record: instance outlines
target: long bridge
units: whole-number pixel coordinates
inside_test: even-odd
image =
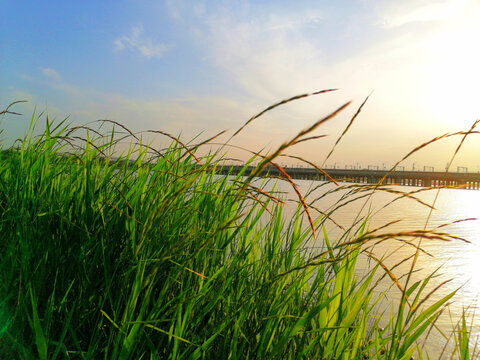
[[[383,184],[403,185],[407,186],[430,187],[455,187],[467,189],[480,189],[480,173],[456,172],[416,171],[397,170],[390,172],[383,170],[359,169],[349,169],[327,168],[323,171],[336,181],[347,182],[375,184],[385,177]],[[314,168],[302,167],[284,167],[283,169],[294,179],[329,181],[328,176]],[[224,174],[240,172],[244,167],[240,165],[236,166],[226,166],[222,168],[220,172]],[[275,167],[269,166],[259,175],[283,176],[283,174]],[[249,175],[255,167],[250,166],[245,169],[245,175]]]

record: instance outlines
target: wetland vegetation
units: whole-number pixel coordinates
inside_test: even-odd
[[[419,339],[429,335],[437,318],[454,296],[453,292],[432,303],[426,302],[435,291],[426,291],[430,278],[414,282],[410,280],[422,241],[461,241],[439,229],[389,231],[388,226],[370,229],[366,219],[360,221],[339,238],[330,238],[324,226],[348,199],[368,196],[370,191],[394,191],[383,185],[349,185],[349,197],[332,209],[316,209],[285,172],[282,179],[265,178],[262,182],[254,177],[267,166],[278,166],[276,159],[297,142],[315,138],[312,132],[345,108],[348,103],[298,134],[270,154],[254,154],[246,164],[259,163],[248,177],[241,173],[219,177],[228,144],[216,152],[202,152],[215,138],[188,144],[162,131],[156,134],[171,139],[169,148],[157,149],[142,142],[139,135],[110,120],[84,127],[71,127],[66,121],[52,122],[43,114],[33,116],[30,130],[26,136],[2,153],[0,175],[0,357],[30,359],[392,359],[429,358],[421,351]],[[374,244],[387,241],[403,241],[416,248],[410,273],[399,274],[371,251]],[[444,356],[462,359],[474,358],[477,350],[469,341],[469,329],[464,316],[462,323],[453,325],[455,349]],[[388,280],[402,295],[392,314],[378,314],[374,306],[385,295],[375,291],[380,276]],[[298,195],[298,210],[292,219],[282,216],[283,195],[266,188],[274,181],[286,181]],[[361,276],[355,270],[359,254],[371,258],[373,266]],[[116,146],[128,140],[132,145],[121,156],[113,157]],[[322,239],[324,246],[306,251],[306,245],[313,236]],[[45,130],[39,133],[35,130],[40,121]],[[271,106],[268,111],[301,95]],[[398,193],[398,197],[407,196],[415,200],[415,195]],[[388,324],[380,326],[380,318]]]

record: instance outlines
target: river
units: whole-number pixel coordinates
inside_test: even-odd
[[[421,253],[410,283],[423,279],[436,270],[438,275],[432,279],[425,293],[447,280],[425,304],[430,303],[445,296],[451,292],[457,290],[448,310],[443,313],[436,324],[445,336],[441,335],[439,331],[434,329],[425,343],[425,347],[431,358],[439,358],[444,346],[449,350],[442,358],[450,358],[451,346],[455,341],[452,335],[452,323],[456,324],[461,317],[463,310],[467,309],[468,319],[472,334],[472,342],[478,341],[480,333],[480,317],[475,315],[479,308],[480,282],[480,220],[456,221],[480,217],[480,191],[459,189],[425,190],[417,187],[389,186],[391,190],[405,192],[420,192],[412,194],[425,203],[435,206],[433,210],[417,201],[405,198],[392,202],[398,195],[383,191],[376,191],[370,196],[364,197],[345,206],[331,215],[332,220],[325,223],[330,238],[338,238],[348,229],[355,221],[369,214],[368,225],[371,230],[395,220],[400,220],[381,231],[386,232],[430,229],[446,224],[450,225],[440,227],[438,231],[446,232],[469,241],[453,240],[448,242],[433,240],[422,240],[422,248],[429,254]],[[326,211],[339,202],[350,189],[344,189],[329,193],[338,186],[332,183],[326,184],[317,181],[295,180],[302,194],[306,194],[320,185],[306,200],[320,199],[312,203],[320,210]],[[385,263],[392,266],[413,253],[414,248],[391,239],[375,247],[374,251],[376,256],[387,256]],[[394,310],[399,298],[399,292],[392,288],[388,292],[382,306]],[[275,187],[285,192],[287,198],[295,199],[296,195],[291,186],[282,182]],[[308,246],[321,248],[323,244],[323,236],[319,233],[316,239],[312,239]],[[295,212],[296,206],[293,202],[288,202],[284,209],[288,217]],[[395,270],[399,277],[410,268],[411,262],[407,262]],[[370,263],[364,258],[359,264],[359,274],[366,271]],[[385,280],[376,292],[380,293],[391,286],[391,280]],[[340,183],[341,187],[353,184]]]

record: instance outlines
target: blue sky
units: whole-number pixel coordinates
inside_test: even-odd
[[[0,106],[23,98],[29,103],[16,108],[26,116],[2,118],[4,143],[24,134],[34,107],[59,118],[69,115],[72,122],[80,124],[103,118],[119,121],[135,131],[154,129],[168,131],[188,139],[201,132],[206,137],[224,129],[235,130],[252,115],[276,101],[301,93],[328,88],[341,88],[338,92],[305,99],[278,109],[255,122],[237,139],[237,143],[253,150],[271,149],[348,100],[353,100],[352,106],[317,133],[330,135],[316,142],[298,145],[292,152],[320,163],[359,105],[370,92],[374,91],[363,112],[338,148],[331,161],[340,166],[348,164],[391,164],[417,145],[441,133],[467,129],[480,115],[480,51],[476,45],[480,31],[480,5],[478,1],[446,0],[373,1],[369,0],[335,1],[140,1],[44,1],[0,0]],[[430,165],[440,169],[448,160],[459,139],[433,146],[407,162],[406,167]],[[471,138],[458,158],[457,165],[479,171],[480,139]],[[245,158],[246,154],[234,150],[234,155]]]

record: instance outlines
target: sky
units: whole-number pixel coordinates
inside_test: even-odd
[[[480,118],[480,48],[477,44],[480,33],[480,2],[476,0],[409,0],[271,1],[175,0],[51,1],[0,0],[0,105],[2,109],[15,100],[29,101],[14,107],[22,116],[7,115],[0,119],[1,142],[6,145],[25,134],[33,112],[47,111],[50,117],[60,120],[67,116],[72,125],[87,124],[99,119],[110,119],[121,123],[133,131],[162,130],[188,141],[199,135],[203,140],[223,130],[229,130],[218,142],[226,141],[245,121],[271,104],[295,95],[338,87],[335,92],[304,98],[277,108],[254,121],[232,140],[232,144],[254,151],[272,151],[302,130],[350,100],[352,105],[311,134],[325,137],[296,145],[286,152],[329,167],[361,166],[391,166],[418,145],[445,133],[468,130],[474,121]],[[458,136],[435,143],[403,162],[406,169],[428,166],[443,170],[462,138]],[[470,135],[451,168],[468,167],[469,171],[480,171],[480,136]],[[360,105],[370,95],[362,111],[325,164],[325,157]],[[243,160],[251,156],[247,151],[230,148],[229,155]],[[157,145],[166,140],[145,136],[145,140]],[[284,157],[279,163],[297,165],[298,161]]]

